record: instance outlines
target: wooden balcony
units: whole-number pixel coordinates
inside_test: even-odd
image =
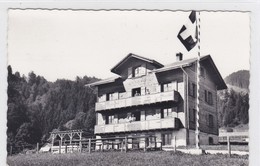
[[[109,101],[99,102],[96,103],[96,111],[106,110],[113,109],[128,107],[142,105],[150,104],[168,101],[173,101],[177,102],[178,100],[178,92],[176,91],[166,91],[168,92],[164,92],[146,95],[140,96],[131,97],[127,98]]]
[[[108,133],[127,132],[139,131],[152,130],[160,129],[177,128],[179,127],[179,119],[177,118],[166,118],[164,119],[159,119],[143,121],[136,121],[127,123],[117,124],[100,125],[96,125],[95,128],[95,134]]]

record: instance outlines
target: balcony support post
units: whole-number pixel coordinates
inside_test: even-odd
[[[91,139],[89,139],[88,145],[89,149],[88,147],[89,153],[91,153]]]
[[[146,152],[147,140],[148,139],[144,138],[144,152]]]
[[[125,140],[125,152],[127,152],[128,145],[127,140],[128,140],[126,135]]]
[[[176,136],[174,136],[174,152],[176,152]]]
[[[101,146],[101,150],[103,153],[104,145],[103,140]]]
[[[157,148],[157,143],[156,136],[154,137],[155,139],[154,138],[155,141],[155,151]]]
[[[123,141],[122,139],[121,146],[121,152],[123,152]]]

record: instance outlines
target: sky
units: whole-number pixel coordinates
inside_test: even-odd
[[[38,75],[44,76],[49,81],[56,81],[56,79],[66,79],[75,80],[76,76],[94,76],[102,79],[116,75],[109,71],[121,60],[130,53],[132,53],[152,59],[156,60],[163,64],[168,64],[174,62],[176,53],[182,52],[185,59],[197,56],[198,48],[194,47],[189,53],[184,47],[177,37],[177,35],[182,26],[187,23],[190,12],[176,11],[96,11],[79,10],[77,11],[67,10],[13,10],[8,11],[8,64],[12,66],[14,72],[17,71],[27,76],[32,71]],[[250,67],[249,59],[250,57],[250,14],[239,12],[208,12],[202,11],[200,15],[201,22],[200,23],[201,55],[211,55],[223,78],[236,71],[244,69],[249,71]]]

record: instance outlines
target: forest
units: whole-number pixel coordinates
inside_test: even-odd
[[[218,118],[219,126],[222,127],[233,127],[237,126],[241,124],[248,124],[249,120],[249,75],[250,77],[249,72],[248,70],[241,70],[231,74],[224,79],[228,87],[228,89],[224,90],[218,92]]]
[[[62,79],[59,79],[54,82],[49,82],[43,77],[31,72],[26,77],[25,75],[21,76],[19,72],[13,72],[11,66],[8,66],[8,87],[7,91],[8,95],[7,126],[7,149],[9,153],[11,146],[13,153],[18,153],[27,148],[30,149],[35,148],[37,142],[41,145],[49,141],[50,132],[54,130],[61,130],[84,129],[91,133],[94,133],[95,117],[95,113],[96,91],[93,89],[85,86],[85,85],[99,80],[98,78],[85,76],[82,78],[76,77],[74,81]],[[220,127],[233,127],[242,124],[248,124],[249,97],[248,92],[242,92],[229,88],[229,89],[218,92],[218,119]],[[244,71],[241,72],[237,72],[227,77],[226,83],[243,89],[244,88],[248,89],[249,80],[249,72],[245,73]],[[241,77],[246,78],[241,82]]]
[[[93,133],[95,122],[95,115],[94,104],[96,100],[95,91],[84,85],[100,80],[94,77],[88,77],[86,76],[82,78],[76,77],[75,81],[60,79],[54,82],[48,82],[45,78],[38,76],[33,72],[28,73],[28,77],[24,76],[20,76],[19,72],[13,73],[11,66],[8,66],[8,86],[7,93],[8,91],[7,132],[7,150],[9,151],[11,146],[14,153],[26,148],[32,149],[38,141],[41,145],[47,142],[49,138],[49,132],[56,130],[84,129],[92,133]]]

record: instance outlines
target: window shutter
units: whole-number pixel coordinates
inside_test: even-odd
[[[102,117],[102,122],[101,120],[102,123],[100,124],[106,124],[106,116],[105,115],[101,115]]]
[[[142,64],[140,68],[141,68],[141,72],[140,75],[146,75],[146,64]]]
[[[160,92],[164,92],[164,84],[161,84],[160,87]]]
[[[144,121],[145,119],[145,111],[141,111],[141,121]]]
[[[207,95],[207,90],[204,91],[204,96],[205,102],[208,102]]]
[[[206,117],[206,124],[209,126],[210,125],[209,120],[209,114],[207,114]]]
[[[165,118],[164,117],[163,109],[160,109],[160,112],[161,118]]]
[[[132,78],[133,77],[132,73],[133,75],[132,71],[133,73],[133,69],[134,68],[130,67],[128,69],[128,78]]]
[[[117,124],[118,122],[118,114],[115,114],[114,117],[114,123]]]
[[[208,92],[208,100],[210,101],[208,101],[211,106],[213,103],[212,93],[210,92]]]
[[[141,87],[141,95],[145,95],[146,94],[145,91],[146,93],[146,88],[145,87]]]
[[[176,91],[177,91],[177,81],[173,81],[175,82],[172,82],[172,89]]]

